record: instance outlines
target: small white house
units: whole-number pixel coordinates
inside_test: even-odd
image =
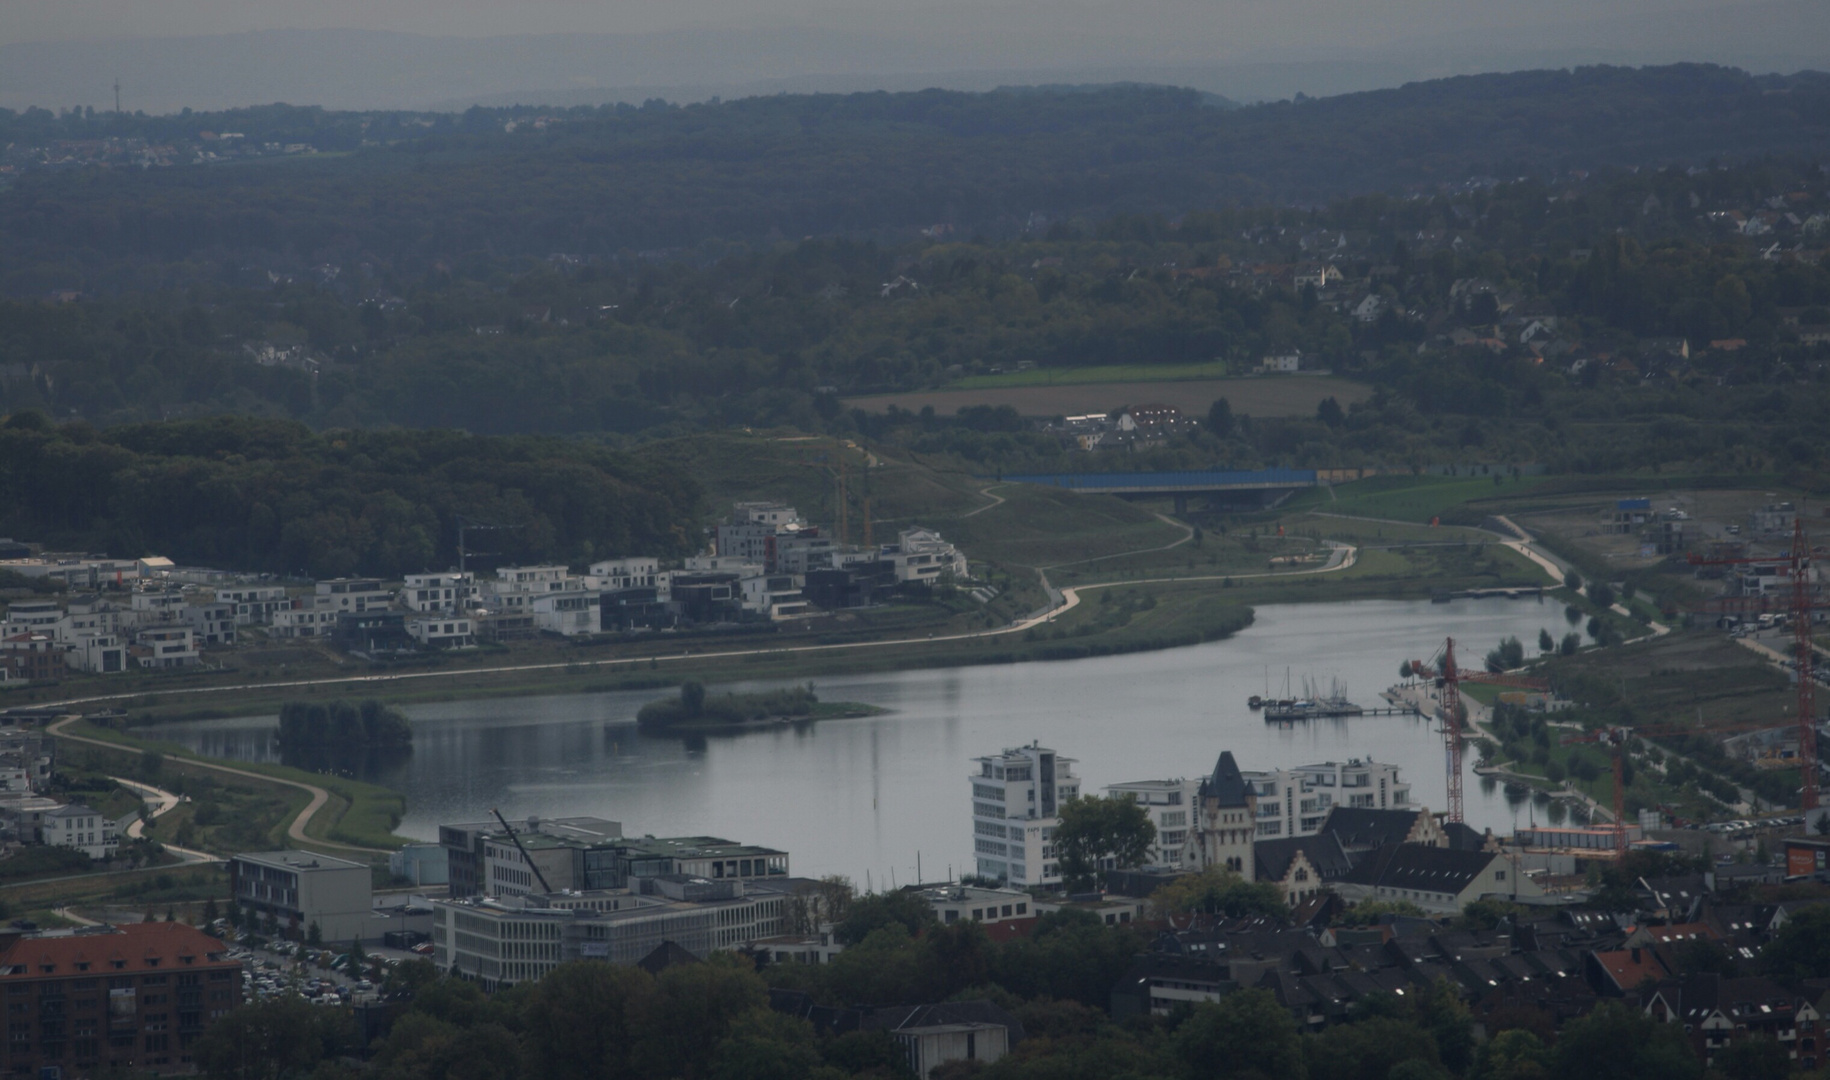
[[[112,858],[118,849],[117,823],[109,820],[100,812],[82,804],[70,804],[44,814],[41,825],[42,839],[46,845],[79,850],[92,859]]]
[[[417,619],[409,621],[406,628],[415,641],[424,646],[439,648],[466,648],[475,646],[475,622],[469,616],[445,616]]]
[[[530,603],[536,630],[568,636],[576,636],[597,633],[602,628],[598,593],[581,591],[551,592],[533,597]]]

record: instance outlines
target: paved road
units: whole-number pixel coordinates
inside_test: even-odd
[[[150,817],[155,819],[168,813],[179,805],[182,800],[177,794],[140,782],[111,775],[111,779],[139,795],[154,807]],[[225,861],[218,856],[202,851],[180,847],[174,844],[162,843],[163,850],[178,856],[183,863],[212,863]],[[130,824],[126,834],[131,840],[143,837],[146,821],[144,817]]]
[[[307,834],[306,827],[319,810],[330,800],[329,792],[322,787],[304,782],[286,779],[195,758],[186,757],[187,764],[231,775],[293,787],[307,792],[311,799],[288,826],[288,837],[295,842],[371,854],[392,854],[386,850],[342,844],[314,838]],[[124,749],[118,744],[66,733],[63,729],[81,717],[69,716],[56,721],[47,727],[47,732],[57,737],[113,750]],[[218,691],[227,688],[205,688]],[[211,859],[216,857],[193,853]]]

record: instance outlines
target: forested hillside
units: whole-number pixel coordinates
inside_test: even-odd
[[[225,274],[365,262],[412,274],[510,256],[600,255],[728,243],[839,234],[907,237],[930,225],[1011,237],[1053,220],[1124,213],[1179,214],[1237,204],[1306,204],[1359,192],[1433,190],[1478,176],[1548,176],[1578,170],[1730,160],[1771,152],[1816,153],[1830,145],[1830,77],[1755,78],[1727,68],[1685,65],[1469,76],[1374,92],[1232,110],[1211,107],[1195,91],[1125,87],[1095,93],[1025,92],[780,96],[694,106],[526,111],[473,109],[459,118],[263,110],[162,119],[35,113],[0,117],[0,137],[15,146],[118,135],[176,144],[171,167],[103,170],[32,168],[0,200],[0,287],[10,291],[142,288],[221,281]],[[223,146],[219,132],[252,125],[260,139],[352,154],[192,166],[192,155]]]
[[[456,516],[520,527],[491,533],[489,547],[507,561],[584,561],[627,554],[683,555],[697,548],[698,491],[692,481],[667,466],[579,443],[531,437],[489,438],[454,432],[313,432],[298,423],[235,418],[125,426],[99,432],[85,424],[50,425],[37,413],[25,412],[0,425],[0,533],[34,538],[51,550],[90,550],[132,556],[152,551],[189,563],[325,577],[362,573],[393,576],[456,563]]]

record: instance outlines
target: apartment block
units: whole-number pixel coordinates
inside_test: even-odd
[[[1035,743],[1005,750],[1000,754],[976,759],[979,769],[970,777],[977,875],[1016,887],[1058,884],[1061,880],[1052,845],[1060,804],[1079,794],[1079,778],[1072,773],[1073,761]]]

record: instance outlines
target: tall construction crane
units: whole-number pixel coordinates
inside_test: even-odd
[[[1443,650],[1429,662],[1411,661],[1411,669],[1416,676],[1435,680],[1440,690],[1439,700],[1444,718],[1443,732],[1445,740],[1447,780],[1448,822],[1463,823],[1464,807],[1462,765],[1462,727],[1463,711],[1460,698],[1459,685],[1462,675],[1457,666],[1454,651],[1454,639],[1446,638]]]
[[[513,842],[544,892],[549,894],[553,891],[545,878],[543,873],[530,855],[519,837],[497,808],[492,808],[491,811]]]
[[[1819,768],[1816,748],[1814,648],[1812,641],[1812,614],[1816,605],[1816,588],[1811,579],[1812,554],[1804,527],[1804,513],[1796,512],[1790,549],[1784,556],[1774,557],[1689,555],[1688,560],[1694,566],[1721,566],[1785,562],[1790,576],[1788,610],[1794,637],[1794,658],[1797,692],[1796,716],[1801,767],[1801,805],[1807,815],[1819,807]],[[1724,597],[1712,603],[1711,608],[1745,613],[1766,607],[1764,597]]]
[[[1418,677],[1434,680],[1441,691],[1440,701],[1444,715],[1444,726],[1449,822],[1463,822],[1462,727],[1464,717],[1459,688],[1462,682],[1475,682],[1543,692],[1550,691],[1549,681],[1540,678],[1506,673],[1464,671],[1455,662],[1453,638],[1447,638],[1442,650],[1429,661],[1410,660],[1411,671]]]
[[[1764,729],[1772,725],[1736,724],[1712,727],[1696,725],[1647,725],[1630,728],[1622,727],[1606,727],[1581,734],[1565,736],[1560,739],[1561,745],[1596,744],[1606,748],[1610,754],[1613,779],[1613,819],[1614,847],[1617,858],[1625,855],[1627,845],[1624,800],[1624,755],[1632,738],[1651,738],[1700,734],[1730,734]]]

